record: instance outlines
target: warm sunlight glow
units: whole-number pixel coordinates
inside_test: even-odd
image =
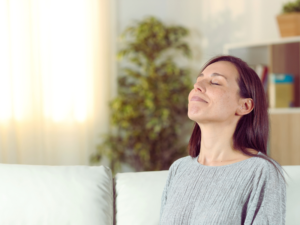
[[[89,165],[89,159],[98,142],[99,134],[107,132],[109,128],[109,105],[112,77],[110,73],[113,62],[111,55],[111,50],[114,45],[110,35],[112,24],[111,19],[112,4],[111,0],[0,0],[0,163],[39,165]]]
[[[0,81],[1,79],[0,86],[0,122],[6,120],[10,118],[12,113],[11,109],[12,109],[10,98],[11,98],[10,93],[10,86],[9,65],[9,57],[8,59],[9,51],[9,39],[8,35],[0,35],[0,50],[1,48],[0,55]],[[6,9],[7,1],[0,1],[0,30],[4,31],[4,33],[7,33],[9,28],[8,27],[8,13]]]
[[[58,122],[65,120],[74,120],[82,122],[87,118],[88,110],[90,103],[88,99],[91,94],[92,71],[89,68],[89,60],[91,60],[90,49],[89,45],[91,37],[91,32],[86,25],[88,23],[88,11],[85,0],[76,1],[68,0],[32,0],[33,4],[29,4],[24,1],[10,1],[7,7],[7,1],[1,1],[0,6],[0,30],[6,35],[0,35],[0,121],[4,121],[12,117],[21,120],[32,116],[31,111],[32,107],[38,105],[44,113],[45,117]],[[23,7],[32,7],[26,11]]]

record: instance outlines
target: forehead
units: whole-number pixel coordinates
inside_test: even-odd
[[[201,72],[205,75],[209,75],[213,73],[218,73],[223,75],[228,79],[238,79],[239,76],[238,71],[235,66],[235,65],[230,62],[224,61],[221,61],[210,64]]]

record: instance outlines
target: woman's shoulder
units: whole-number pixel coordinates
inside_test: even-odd
[[[190,163],[191,163],[193,158],[189,155],[187,156],[186,156],[179,158],[172,163],[169,170],[176,170],[180,167],[182,167],[188,165]]]
[[[272,180],[274,179],[282,183],[283,179],[281,175],[283,175],[283,169],[281,165],[275,160],[271,158],[265,154],[261,152],[258,152],[258,156],[260,156],[261,157],[256,157],[256,168],[255,170],[258,176],[262,178],[264,177],[267,180]]]

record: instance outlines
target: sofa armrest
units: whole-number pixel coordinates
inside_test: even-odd
[[[0,224],[41,225],[65,224],[80,225],[113,225],[113,192],[112,175],[110,169],[104,166],[96,166],[92,167],[84,166],[48,166],[18,165],[0,164],[0,178],[1,182],[0,189]]]

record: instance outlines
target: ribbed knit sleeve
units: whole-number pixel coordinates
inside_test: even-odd
[[[176,171],[180,162],[183,159],[179,159],[177,160],[170,166],[168,176],[166,182],[161,198],[161,202],[160,217],[161,218],[164,208],[165,205],[167,200],[167,196],[168,190],[169,189],[172,178]]]
[[[236,163],[222,166],[206,166],[199,163],[196,158],[188,156],[177,160],[171,165],[166,183],[161,198],[160,221],[159,225],[262,225],[284,225],[286,213],[286,186],[284,180],[271,163],[264,159],[256,157],[252,157]],[[273,162],[282,173],[281,167],[274,161]]]
[[[165,205],[167,200],[167,193],[169,186],[171,178],[172,172],[171,167],[170,167],[166,183],[162,194],[161,201],[160,215],[160,219],[161,218],[163,211]]]
[[[255,180],[256,186],[254,190],[251,194],[249,203],[248,204],[247,216],[244,225],[284,225],[286,217],[286,186],[284,181],[280,174],[278,174],[275,167],[268,163],[266,167],[262,168],[260,175],[259,180]],[[283,170],[279,167],[277,167],[280,171],[283,176]]]

